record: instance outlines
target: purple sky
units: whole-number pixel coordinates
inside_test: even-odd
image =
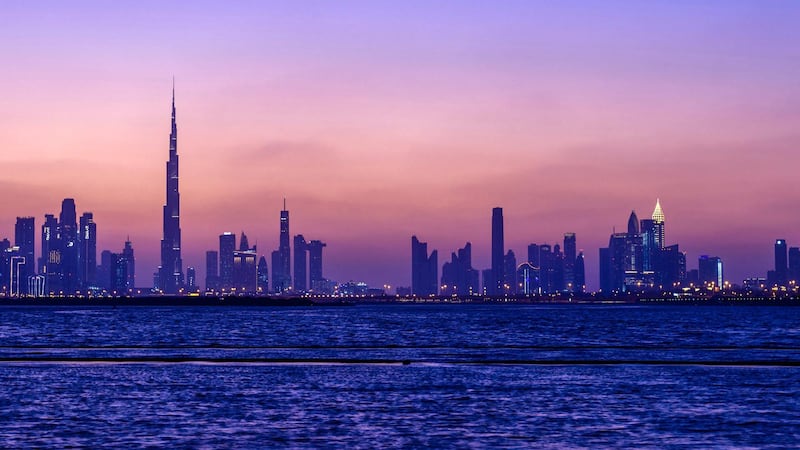
[[[264,255],[276,247],[281,198],[288,197],[293,233],[327,242],[325,276],[338,280],[364,280],[373,285],[410,283],[410,236],[414,234],[440,252],[440,263],[467,240],[473,242],[475,268],[488,268],[491,207],[505,208],[507,246],[522,260],[528,243],[557,243],[565,232],[575,232],[586,257],[589,288],[597,288],[597,248],[606,245],[611,228],[623,229],[632,208],[644,219],[659,196],[665,211],[668,243],[680,243],[693,269],[699,254],[719,255],[725,260],[728,281],[764,274],[772,264],[772,245],[778,236],[800,246],[798,170],[800,150],[800,2],[448,2],[3,2],[0,31],[0,193],[0,236],[12,236],[15,216],[34,215],[39,227],[46,212],[57,213],[62,197],[75,197],[79,211],[93,211],[98,224],[99,248],[118,251],[129,234],[137,253],[138,285],[148,285],[157,264],[168,144],[171,76],[176,75],[185,266],[197,266],[202,279],[205,249],[216,249],[221,231],[246,232]]]

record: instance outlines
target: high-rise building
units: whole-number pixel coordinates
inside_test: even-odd
[[[438,278],[437,274],[438,270],[438,254],[435,249],[428,256],[427,244],[418,240],[416,236],[412,236],[412,295],[425,296],[436,295],[438,292],[437,284]]]
[[[684,284],[686,280],[686,255],[679,250],[679,245],[665,246],[660,254],[660,268],[657,279],[659,287],[666,290],[675,289]]]
[[[660,204],[660,199],[657,199],[653,214],[652,213],[651,219],[655,225],[654,230],[655,228],[655,241],[658,248],[664,248],[666,244],[665,237],[665,217],[662,208]]]
[[[265,294],[269,292],[269,282],[268,267],[266,259],[264,256],[261,256],[258,262],[257,269],[257,290],[259,294]]]
[[[21,274],[22,284],[19,291],[23,294],[27,294],[27,286],[28,288],[27,277],[35,275],[35,221],[34,217],[17,217],[15,228],[15,246],[19,248],[19,255],[25,258],[25,263]]]
[[[197,288],[196,271],[194,267],[188,267],[186,271],[186,286],[189,292],[196,292]]]
[[[50,214],[46,214],[44,223],[42,226],[41,249],[41,254],[38,265],[40,274],[45,275],[49,272],[48,267],[50,253],[51,249],[58,249],[60,245],[60,241],[58,235],[58,222],[54,215]]]
[[[576,257],[574,267],[574,280],[572,288],[572,291],[580,293],[584,292],[586,288],[585,275],[585,266],[584,255],[581,251]]]
[[[323,248],[328,245],[319,240],[313,240],[308,243],[309,261],[309,272],[310,286],[313,292],[324,293],[326,290],[326,280],[323,275],[323,255],[322,257]]]
[[[614,281],[614,271],[611,247],[599,248],[599,275],[600,289],[602,293],[607,294],[615,290]]]
[[[307,243],[305,240],[303,235],[295,235],[294,240],[294,292],[299,293],[305,293],[308,289],[307,278],[307,256],[308,252]]]
[[[206,251],[206,291],[214,292],[219,289],[218,260],[218,251]]]
[[[503,294],[514,295],[517,293],[517,263],[514,251],[509,249],[504,258],[504,273]]]
[[[791,286],[796,286],[800,285],[800,248],[796,247],[791,247],[788,251],[788,275],[789,281]]]
[[[219,236],[219,259],[220,263],[219,278],[220,284],[218,289],[225,291],[230,292],[234,286],[234,253],[236,250],[235,235],[230,232],[225,232]]]
[[[97,282],[98,287],[110,291],[112,283],[111,279],[112,277],[113,262],[114,254],[108,250],[101,251],[100,259],[100,263],[98,266],[96,274]]]
[[[517,293],[526,295],[539,294],[538,285],[538,277],[539,269],[535,267],[529,262],[523,262],[517,269]]]
[[[273,290],[278,293],[286,292],[291,287],[291,260],[289,212],[286,208],[286,202],[284,198],[283,210],[280,213],[280,223],[279,246],[276,257],[273,257],[273,278]]]
[[[473,268],[471,262],[471,243],[467,242],[464,247],[451,254],[451,261],[446,263],[442,266],[441,285],[441,295],[470,295],[479,292],[479,272]]]
[[[121,255],[125,260],[126,275],[124,284],[127,289],[131,290],[135,289],[136,284],[135,279],[135,259],[134,250],[129,237],[124,244],[124,246]]]
[[[567,290],[573,291],[576,284],[575,279],[575,264],[577,256],[577,249],[575,233],[565,233],[563,242],[564,244],[563,254],[564,264],[564,284]]]
[[[775,267],[775,281],[778,286],[787,286],[788,282],[788,261],[787,244],[785,239],[777,239],[774,247]]]
[[[59,233],[61,242],[61,288],[65,295],[71,295],[81,288],[81,281],[79,277],[79,252],[78,229],[77,217],[75,203],[74,199],[67,198],[62,201],[62,207],[59,219]]]
[[[492,283],[490,289],[487,293],[489,295],[500,295],[503,293],[504,275],[505,270],[504,263],[505,252],[504,247],[504,235],[503,210],[499,206],[492,209],[492,234],[491,257]]]
[[[171,130],[169,140],[169,158],[166,164],[166,202],[163,208],[163,237],[161,241],[161,263],[158,274],[159,289],[165,294],[176,295],[183,286],[183,274],[181,252],[180,205],[179,182],[179,160],[177,150],[177,132],[174,83],[173,85],[171,116]]]
[[[527,261],[535,267],[537,268],[540,267],[540,255],[539,246],[533,243],[528,245],[527,252],[528,257]]]
[[[257,292],[257,269],[256,265],[257,251],[256,247],[250,248],[246,235],[242,231],[240,242],[240,246],[239,250],[233,252],[233,287],[237,294],[243,294],[252,295]]]
[[[276,284],[276,279],[280,278],[280,271],[281,259],[279,250],[274,250],[271,254],[272,277],[273,283],[272,291],[279,294],[283,292]]]
[[[110,253],[111,267],[110,291],[116,295],[124,295],[128,292],[127,281],[128,272],[127,265],[127,259],[120,253]]]
[[[93,219],[93,214],[90,212],[85,212],[80,216],[79,229],[79,278],[83,287],[95,286],[96,280],[97,256],[97,234],[96,225]]]
[[[699,257],[698,266],[698,273],[699,281],[708,285],[712,284],[716,287],[720,287],[723,286],[723,263],[721,257],[710,257],[707,255],[703,255]]]

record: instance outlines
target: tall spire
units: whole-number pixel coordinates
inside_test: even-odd
[[[161,265],[159,269],[159,287],[165,294],[177,294],[183,286],[183,276],[181,252],[180,207],[179,180],[179,160],[177,152],[177,132],[175,98],[175,86],[173,78],[171,121],[171,128],[169,140],[169,156],[166,166],[166,200],[163,210],[163,237],[161,243]]]
[[[663,223],[665,219],[663,211],[660,204],[660,199],[657,199],[656,205],[654,211],[652,215],[652,220],[657,223]]]

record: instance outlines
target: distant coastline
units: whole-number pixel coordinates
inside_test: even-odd
[[[492,297],[484,296],[462,297],[398,297],[394,296],[374,297],[288,297],[202,296],[198,297],[174,296],[100,297],[74,297],[6,298],[0,299],[0,306],[29,306],[84,307],[100,306],[115,307],[140,306],[199,307],[327,307],[388,304],[395,305],[458,304],[475,305],[652,305],[673,305],[722,306],[745,305],[782,306],[800,306],[800,296],[773,297],[750,295],[717,295],[708,297],[640,296],[622,296],[605,298],[590,295],[580,296],[566,296],[516,297]]]

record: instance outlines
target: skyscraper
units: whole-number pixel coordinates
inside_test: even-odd
[[[323,285],[326,280],[323,276],[323,261],[322,252],[326,244],[319,240],[313,240],[308,243],[309,259],[309,273],[310,287],[312,291],[320,293],[325,290]]]
[[[27,277],[35,275],[35,221],[34,217],[17,217],[15,228],[15,246],[19,248],[19,255],[26,259],[21,275],[22,284],[20,288],[22,294],[27,293]]]
[[[563,242],[564,244],[564,284],[567,290],[575,291],[577,284],[575,278],[575,266],[577,255],[577,249],[575,233],[565,233]]]
[[[129,238],[125,242],[121,255],[125,260],[126,275],[124,284],[126,288],[131,290],[135,288],[135,259],[134,250],[131,242]]]
[[[265,257],[261,256],[258,262],[257,269],[257,292],[260,294],[266,294],[269,290],[269,286],[268,281],[269,279],[267,262]]]
[[[128,271],[126,258],[120,253],[111,253],[110,260],[111,258],[111,268],[110,291],[118,295],[122,295],[126,294],[128,290],[127,285],[127,277]]]
[[[504,257],[504,269],[503,292],[504,294],[515,295],[517,292],[517,264],[515,254],[510,248]]]
[[[183,276],[181,252],[180,205],[179,182],[179,163],[177,149],[177,131],[174,84],[173,83],[171,122],[171,129],[169,141],[169,158],[166,164],[166,203],[163,208],[163,238],[161,242],[161,263],[158,274],[159,288],[164,293],[173,295],[178,293],[183,284]]]
[[[197,288],[196,271],[194,267],[188,267],[186,273],[186,286],[190,292],[196,292]]]
[[[505,254],[504,245],[503,214],[503,210],[499,206],[492,209],[492,235],[491,258],[491,268],[492,278],[488,295],[501,295],[503,291],[502,287],[504,283],[504,258]]]
[[[655,225],[655,240],[656,244],[659,249],[664,248],[666,244],[665,237],[665,217],[662,208],[660,204],[660,199],[657,199],[653,214],[652,214],[651,218]]]
[[[257,251],[256,247],[250,248],[247,237],[242,231],[239,250],[233,252],[233,287],[237,294],[255,294],[257,290],[257,269],[256,265]]]
[[[206,251],[206,291],[217,291],[219,288],[218,263],[218,251]]]
[[[96,247],[97,243],[96,225],[93,219],[93,214],[90,212],[84,212],[80,218],[79,243],[80,248],[79,255],[79,274],[83,287],[94,286],[96,281],[97,255]]]
[[[472,267],[471,256],[471,243],[467,242],[464,247],[451,254],[451,261],[443,264],[441,277],[442,295],[469,295],[479,292],[479,272]]]
[[[50,257],[50,251],[58,248],[59,244],[58,231],[58,222],[53,214],[46,214],[44,224],[42,225],[41,246],[41,256],[39,260],[39,273],[46,276],[49,272],[48,265]]]
[[[438,270],[438,254],[436,250],[432,251],[428,256],[427,248],[427,244],[418,240],[416,236],[412,236],[412,294],[422,296],[436,295],[438,291],[438,278],[437,274]]]
[[[787,244],[785,239],[777,239],[774,247],[775,271],[775,281],[778,286],[786,286],[788,283],[788,253]]]
[[[800,283],[800,248],[796,247],[791,247],[788,251],[788,275],[790,283],[793,282],[792,286],[798,286]]]
[[[225,232],[219,236],[219,262],[220,266],[219,275],[219,290],[230,291],[234,286],[234,253],[236,249],[235,241],[236,239],[234,234],[230,232]]]
[[[293,284],[295,293],[302,293],[308,291],[307,276],[307,244],[303,235],[296,235],[294,238],[294,282]]]
[[[712,284],[716,287],[721,287],[723,284],[723,265],[721,257],[710,257],[706,255],[701,255],[698,262],[699,281],[708,284]]]
[[[62,207],[59,220],[59,230],[61,249],[61,262],[60,266],[61,274],[61,290],[63,290],[65,295],[71,295],[81,288],[81,281],[79,277],[79,252],[78,229],[76,210],[74,199],[67,198],[62,201]]]
[[[573,292],[577,292],[581,293],[585,291],[585,265],[583,252],[580,252],[576,257],[574,265],[574,283],[572,288]]]
[[[276,261],[273,261],[273,287],[275,291],[279,293],[288,290],[291,284],[291,258],[289,218],[289,212],[286,208],[286,202],[284,198],[283,210],[280,213],[280,224],[279,247]]]

